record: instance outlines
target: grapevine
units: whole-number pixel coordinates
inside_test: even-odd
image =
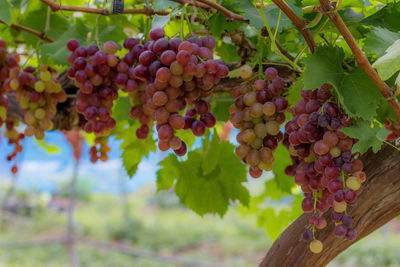
[[[257,80],[251,85],[245,84],[232,90],[232,96],[235,97],[235,103],[231,105],[229,109],[230,115],[230,120],[234,126],[240,130],[236,138],[239,144],[235,151],[236,155],[242,159],[244,163],[250,165],[249,172],[252,177],[256,178],[260,177],[263,171],[271,171],[275,160],[273,153],[277,147],[279,142],[283,140],[283,134],[280,130],[280,125],[284,123],[285,119],[284,113],[288,106],[288,102],[282,95],[285,84],[284,80],[278,76],[278,72],[275,68],[269,67],[265,72],[265,80]],[[240,69],[242,78],[247,79],[252,78],[252,71],[250,67],[246,65]]]
[[[301,90],[302,98],[294,107],[294,118],[285,125],[285,134],[283,143],[289,150],[294,164],[287,167],[285,171],[288,175],[294,176],[294,180],[301,188],[305,195],[302,205],[303,212],[314,214],[310,217],[311,230],[307,229],[303,235],[303,240],[310,242],[310,250],[315,253],[319,253],[322,249],[322,243],[315,238],[315,231],[326,227],[327,223],[324,216],[318,215],[325,212],[332,206],[331,219],[336,225],[334,232],[335,236],[353,241],[356,237],[356,232],[352,227],[352,217],[346,213],[347,207],[355,204],[357,196],[362,192],[362,184],[366,179],[366,174],[362,172],[363,164],[351,151],[356,140],[348,137],[340,130],[344,127],[350,126],[352,122],[338,105],[332,101],[331,91],[332,85],[325,84],[318,90]]]

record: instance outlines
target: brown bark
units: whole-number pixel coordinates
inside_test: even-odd
[[[315,254],[311,253],[307,244],[300,239],[309,219],[310,214],[303,214],[284,231],[274,243],[259,266],[264,267],[282,267],[286,266],[313,267],[325,266],[338,255],[354,243],[366,236],[400,214],[400,152],[388,145],[384,145],[381,151],[375,154],[369,151],[362,156],[367,176],[367,181],[363,184],[364,188],[362,193],[358,198],[355,206],[349,208],[349,214],[353,216],[353,224],[358,234],[357,240],[351,241],[336,238],[333,233],[334,225],[331,221],[324,230],[320,230],[316,232],[317,239],[322,241],[324,248],[320,254]],[[330,210],[323,215],[330,221]]]

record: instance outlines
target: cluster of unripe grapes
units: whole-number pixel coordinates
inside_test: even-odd
[[[397,121],[393,123],[388,120],[385,125],[385,128],[390,131],[392,131],[387,135],[386,139],[387,141],[392,140],[399,138],[400,138],[400,122],[398,121]]]
[[[39,140],[44,138],[44,132],[54,129],[52,119],[55,115],[57,111],[57,104],[65,101],[67,97],[60,84],[58,81],[58,72],[54,69],[45,65],[41,65],[37,71],[35,67],[26,67],[22,72],[17,68],[11,69],[9,77],[10,82],[9,85],[11,90],[15,90],[17,99],[21,107],[25,110],[24,121],[27,126],[25,129],[25,136],[34,136]]]
[[[280,130],[280,126],[284,123],[285,119],[284,113],[288,106],[288,102],[282,95],[285,85],[284,80],[278,76],[278,71],[274,68],[270,67],[265,70],[265,80],[256,80],[251,84],[245,84],[239,87],[235,87],[231,92],[236,102],[229,107],[230,119],[235,128],[239,129],[240,133],[236,136],[239,145],[235,150],[236,155],[242,159],[244,163],[250,165],[249,172],[252,177],[256,178],[260,177],[263,171],[271,171],[275,160],[273,153],[277,147],[279,142],[283,140],[283,134]],[[241,77],[248,80],[252,75],[252,69],[245,65],[241,70]]]
[[[5,123],[7,115],[8,103],[8,99],[6,95],[9,87],[9,76],[10,70],[14,68],[18,68],[19,60],[19,55],[13,54],[8,53],[7,48],[7,44],[4,40],[0,39],[0,128],[4,122]],[[7,81],[8,86],[4,86]]]
[[[211,107],[209,103],[201,98],[210,96],[213,92],[214,85],[218,83],[220,79],[226,77],[229,71],[224,61],[220,60],[213,60],[213,50],[216,45],[215,39],[209,36],[198,38],[192,37],[185,41],[178,37],[166,40],[164,30],[160,28],[154,28],[149,33],[150,41],[142,45],[135,41],[128,38],[123,45],[130,50],[129,54],[134,63],[137,57],[137,65],[132,69],[133,77],[142,82],[146,82],[145,86],[139,85],[139,91],[135,99],[135,104],[130,111],[130,118],[140,120],[141,126],[137,129],[136,134],[139,139],[146,139],[150,130],[151,122],[155,121],[159,139],[158,146],[160,150],[165,151],[171,148],[178,155],[182,156],[187,152],[186,144],[175,135],[175,130],[182,129],[191,129],[194,135],[199,136],[204,135],[206,129],[214,126],[216,122],[214,115],[210,112]],[[196,107],[187,110],[185,117],[178,113],[185,109],[189,104]],[[129,43],[134,46],[127,47]]]
[[[90,159],[92,163],[96,163],[99,159],[104,162],[108,160],[108,158],[107,154],[110,150],[110,148],[107,144],[108,142],[108,137],[96,137],[95,141],[95,145],[91,147],[89,151]]]
[[[7,161],[11,162],[11,161],[15,159],[18,154],[18,153],[22,152],[23,148],[20,142],[20,141],[24,139],[24,134],[18,132],[16,128],[18,125],[18,121],[7,120],[6,123],[6,128],[4,133],[4,137],[8,139],[8,143],[12,145],[14,145],[14,150],[11,154],[7,156]],[[18,172],[18,168],[15,164],[11,167],[11,171],[14,175]]]
[[[363,164],[351,151],[356,140],[345,135],[340,129],[351,125],[351,121],[342,109],[335,103],[331,101],[331,85],[325,83],[320,89],[312,90],[301,90],[302,99],[294,106],[294,118],[285,125],[285,134],[283,143],[288,149],[291,155],[293,165],[287,167],[285,171],[287,175],[294,176],[295,183],[299,185],[306,196],[302,203],[302,208],[305,213],[314,213],[310,219],[311,229],[307,229],[303,235],[303,239],[310,243],[311,252],[318,253],[322,250],[322,243],[315,236],[315,229],[323,229],[326,225],[325,218],[316,214],[326,212],[332,206],[331,219],[336,225],[334,232],[335,236],[353,241],[356,237],[356,232],[352,227],[352,218],[347,213],[347,207],[354,204],[357,196],[362,192],[362,184],[366,179],[366,174],[362,172]]]

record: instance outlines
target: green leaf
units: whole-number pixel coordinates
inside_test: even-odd
[[[215,101],[215,103],[213,106],[212,112],[215,116],[218,122],[219,121],[223,121],[225,122],[229,120],[229,114],[228,110],[232,103],[233,105],[234,101],[234,100],[230,101]],[[228,98],[232,98],[232,97],[229,93],[218,96],[222,98],[224,97]]]
[[[170,21],[170,15],[161,16],[156,14],[157,15],[154,15],[152,22],[152,27],[154,28],[158,27],[159,28],[164,28]]]
[[[45,29],[47,13],[47,6],[41,3],[37,6],[30,6],[28,10],[24,13],[24,17],[20,23],[21,24],[35,30],[41,32]],[[70,24],[66,18],[59,13],[50,12],[50,27],[46,35],[56,41],[68,30],[72,27],[74,27],[72,23]],[[38,37],[28,33],[22,32],[23,39],[29,44],[35,47],[39,41]]]
[[[385,54],[386,49],[392,45],[396,40],[400,39],[400,33],[393,32],[388,30],[388,29],[377,27],[372,29],[368,34],[367,32],[366,38],[364,42],[363,50],[369,52],[373,53],[379,56],[381,56]]]
[[[260,13],[255,6],[251,0],[242,0],[238,1],[239,6],[239,10],[244,13],[243,16],[245,19],[249,20],[249,24],[254,27],[258,30],[261,30],[264,25],[264,22],[262,17]]]
[[[290,206],[271,206],[267,208],[258,211],[257,225],[264,227],[263,228],[272,239],[276,239],[282,231],[284,231],[289,224],[302,214],[302,210],[300,209],[301,203],[303,197],[300,195],[296,195],[294,201],[290,202]]]
[[[366,25],[370,25],[374,27],[379,27],[386,28],[391,31],[395,32],[400,31],[400,25],[399,21],[400,15],[400,2],[396,2],[398,3],[388,3],[382,8],[377,12],[363,20],[362,23]]]
[[[342,49],[338,47],[326,46],[320,46],[322,47],[317,47],[314,54],[306,58],[305,61],[306,68],[304,74],[304,85],[305,89],[315,89],[320,87],[324,83],[329,83],[339,85],[344,75],[344,72],[342,66],[342,62],[344,58],[344,53]]]
[[[334,86],[338,94],[339,100],[348,114],[353,117],[357,116],[366,120],[372,120],[376,114],[376,111],[382,98],[379,91],[366,74],[359,68],[346,72],[342,67],[342,62],[344,58],[344,53],[341,48],[329,46],[323,46],[317,48],[314,54],[310,56],[306,59],[306,68],[304,74],[304,85],[305,89],[312,89],[319,88],[322,84],[329,83]]]
[[[67,58],[70,53],[66,47],[66,43],[72,38],[74,38],[80,41],[82,45],[86,45],[86,37],[90,30],[81,20],[76,20],[76,24],[72,25],[68,30],[53,43],[43,44],[40,47],[40,53],[43,59],[50,59],[56,64],[62,65],[67,64]]]
[[[173,185],[174,181],[178,178],[179,174],[178,165],[180,164],[177,158],[174,154],[170,154],[170,155],[160,162],[159,164],[161,168],[157,173],[157,183],[156,181],[158,191],[170,189]]]
[[[98,40],[100,43],[104,43],[110,40],[112,40],[117,43],[118,43],[123,40],[127,37],[124,31],[124,27],[122,26],[120,21],[115,21],[111,22],[107,17],[101,16],[98,21]],[[95,34],[93,34],[92,36],[92,40],[94,43],[95,39]]]
[[[373,67],[377,69],[379,75],[383,80],[387,80],[388,79],[398,71],[400,70],[400,39],[396,41],[386,50],[386,54],[381,57],[373,63]]]
[[[148,138],[144,140],[137,139],[136,134],[135,136],[136,126],[134,125],[125,130],[120,138],[124,140],[121,145],[121,148],[123,151],[121,156],[123,163],[128,175],[131,177],[136,173],[137,168],[143,157],[147,157],[151,151],[156,151],[156,146],[152,138]],[[149,135],[151,136],[151,131]]]
[[[172,8],[173,9],[178,7],[179,5],[180,4],[169,0],[156,0],[154,1],[153,2],[153,6],[155,11],[164,11],[170,9],[168,8]]]
[[[385,126],[380,126],[364,120],[355,120],[353,125],[342,129],[342,132],[350,137],[355,138],[359,140],[353,147],[352,153],[360,152],[362,154],[366,152],[368,148],[372,147],[372,151],[375,153],[379,151],[389,131],[385,129]]]
[[[9,1],[7,0],[1,0],[0,3],[0,20],[4,21],[5,23],[10,24],[11,22],[12,17],[11,14],[11,6]]]
[[[294,187],[295,186],[294,179],[285,174],[285,168],[290,165],[292,164],[289,152],[280,142],[277,148],[274,153],[275,159],[273,171],[274,174],[274,178],[278,188],[282,191],[288,193],[290,193],[293,186]]]
[[[227,21],[226,17],[221,13],[217,12],[210,16],[209,21],[209,25],[210,31],[213,35],[213,36],[217,37],[221,36],[222,31],[225,30],[229,32],[233,32],[236,29],[240,27],[244,23],[237,21]]]
[[[127,97],[119,97],[115,102],[115,103],[113,107],[113,112],[112,117],[117,121],[129,120],[129,112],[132,106],[129,101],[129,98]]]
[[[288,94],[286,97],[290,106],[293,106],[302,98],[300,92],[301,92],[301,88],[304,86],[303,81],[303,76],[301,76],[297,78],[297,81],[288,88]]]
[[[361,68],[357,68],[350,72],[346,73],[344,77],[340,86],[337,86],[337,90],[343,99],[343,103],[348,114],[352,116],[357,116],[367,120],[372,120],[376,115],[376,111],[383,97],[380,92],[376,86],[367,75]]]
[[[272,29],[276,29],[277,26],[279,21],[279,23],[278,31],[281,32],[282,30],[292,26],[292,24],[289,18],[288,18],[282,11],[280,21],[279,20],[279,13],[281,12],[279,8],[275,5],[274,4],[270,4],[263,8],[267,20],[269,25]],[[291,3],[288,3],[289,5],[292,9],[297,15],[301,14],[301,9]]]
[[[163,168],[158,173],[158,184],[159,188],[166,189],[172,186],[176,177],[175,192],[183,204],[200,215],[203,215],[207,213],[218,214],[222,217],[227,211],[230,201],[237,200],[244,205],[248,205],[249,197],[249,193],[242,183],[246,181],[246,170],[244,166],[233,152],[234,146],[227,142],[221,142],[217,143],[218,140],[216,136],[210,144],[210,149],[219,149],[219,153],[209,150],[203,156],[202,149],[195,150],[188,153],[188,157],[186,161],[178,163],[175,156],[171,156],[166,159],[160,164]],[[215,165],[213,167],[205,166],[206,163]],[[218,163],[211,162],[212,160]],[[206,174],[203,173],[206,169]]]
[[[205,152],[204,159],[202,165],[203,174],[206,175],[208,174],[215,169],[219,162],[218,161],[220,156],[221,148],[220,144],[220,140],[217,133],[214,130],[214,133],[211,142],[208,144],[207,149]]]
[[[238,54],[237,47],[231,44],[230,44],[223,42],[219,42],[215,50],[215,51],[219,57],[224,59],[227,62],[231,62],[240,61],[241,59],[239,55]]]

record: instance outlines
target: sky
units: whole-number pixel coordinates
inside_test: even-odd
[[[48,145],[55,145],[61,150],[57,153],[49,154],[44,148],[39,146],[33,138],[25,138],[23,141],[23,152],[16,157],[17,165],[19,169],[17,176],[17,186],[25,189],[43,191],[54,193],[61,184],[65,184],[71,177],[74,165],[74,160],[72,154],[72,149],[62,133],[55,131],[50,132],[46,132],[45,141]],[[125,179],[126,191],[131,192],[147,183],[155,181],[156,172],[159,168],[157,164],[166,154],[159,152],[152,153],[139,164],[138,170],[132,179],[128,177],[122,165],[120,146],[120,142],[110,137],[109,144],[111,150],[108,155],[110,159],[106,162],[99,162],[95,164],[91,163],[89,159],[89,147],[86,143],[83,148],[82,159],[79,167],[78,174],[79,178],[90,184],[93,191],[97,192],[112,193],[117,193],[121,190],[119,186],[121,179]],[[12,176],[11,171],[12,164],[5,159],[13,150],[13,146],[9,145],[4,137],[0,139],[0,184],[9,181]]]

